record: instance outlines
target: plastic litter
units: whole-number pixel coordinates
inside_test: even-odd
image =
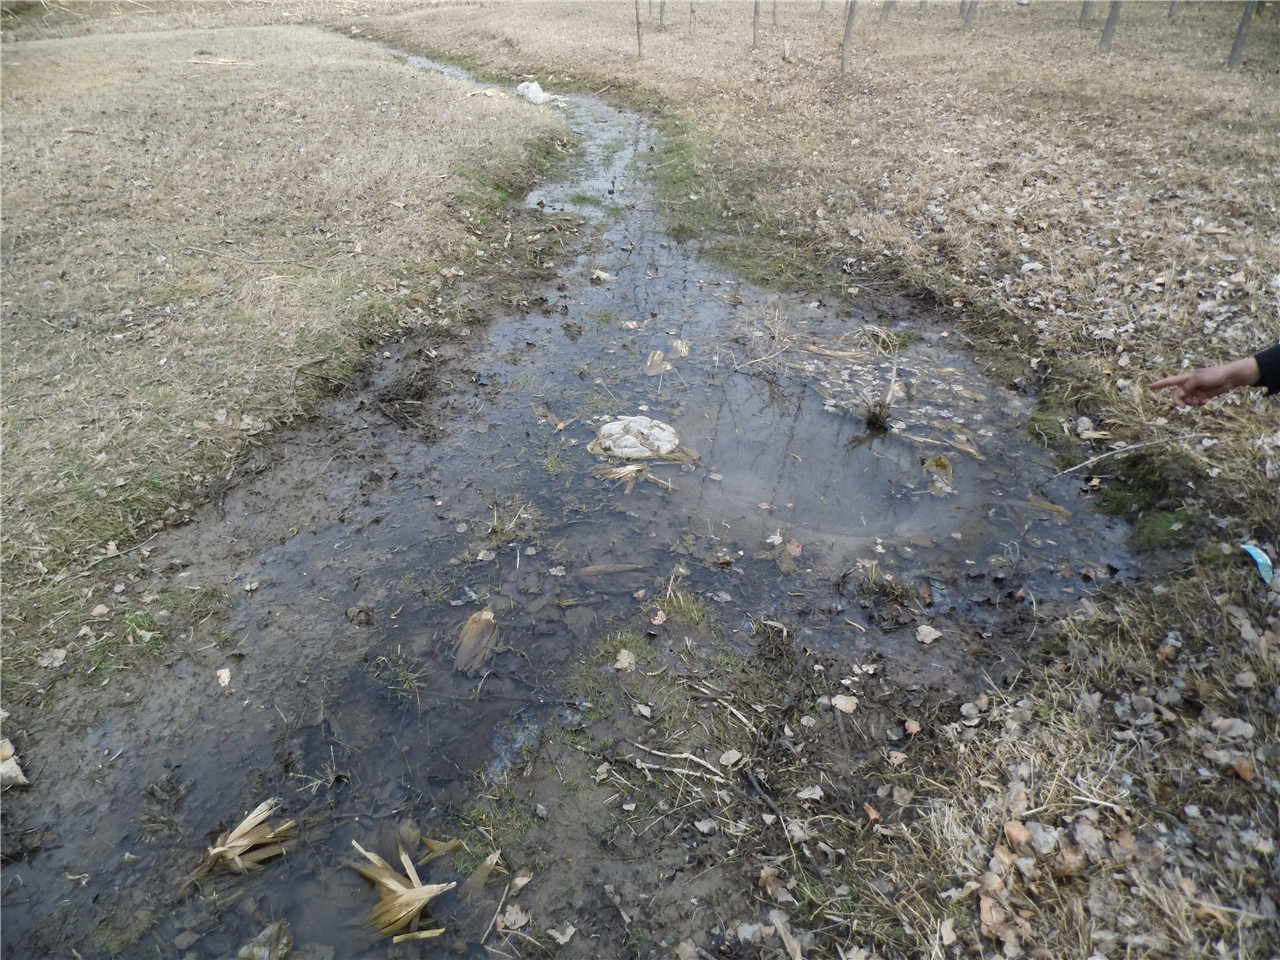
[[[517,95],[526,99],[535,104],[541,105],[550,101],[553,97],[542,90],[539,83],[535,81],[527,81],[519,84],[516,89]]]
[[[1273,578],[1273,565],[1271,560],[1267,553],[1257,546],[1249,545],[1242,545],[1242,549],[1250,555],[1254,560],[1265,583],[1270,585]]]
[[[618,457],[624,459],[643,459],[668,456],[676,452],[680,444],[679,436],[671,425],[643,416],[631,416],[607,423],[600,427],[596,437],[588,446],[589,452],[598,455]]]

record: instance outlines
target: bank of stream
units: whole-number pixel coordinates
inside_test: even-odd
[[[389,856],[406,824],[428,837],[453,837],[481,776],[498,780],[552,718],[586,709],[565,693],[565,678],[601,638],[631,628],[642,608],[678,589],[718,625],[714,635],[657,634],[670,659],[691,641],[747,652],[760,621],[798,623],[804,649],[883,659],[924,686],[976,690],[1001,669],[1016,670],[1039,605],[1088,593],[1100,582],[1133,576],[1123,526],[1094,512],[1079,474],[1064,474],[1026,430],[1033,400],[989,383],[942,320],[904,298],[865,291],[840,303],[755,288],[665,232],[650,172],[661,145],[648,119],[575,94],[540,107],[562,111],[582,143],[582,159],[564,180],[539,188],[524,201],[553,229],[580,233],[577,253],[546,289],[519,291],[531,306],[447,339],[426,328],[378,349],[365,370],[310,418],[250,453],[244,478],[187,525],[156,538],[128,590],[142,596],[225,593],[229,609],[173,643],[164,662],[59,685],[35,721],[24,758],[33,786],[5,796],[5,831],[19,850],[5,871],[4,946],[16,956],[109,955],[230,956],[272,920],[288,920],[305,957],[381,956],[383,939],[364,922],[375,895],[350,866],[353,840]],[[252,875],[208,878],[194,896],[174,900],[217,827],[229,828],[268,796],[282,798],[278,816],[298,821],[296,845]],[[410,944],[416,955],[481,955],[499,892],[467,902],[452,890],[431,908],[449,933],[434,944]],[[625,416],[646,416],[675,428],[683,454],[629,463],[588,451],[601,426]],[[455,644],[468,618],[487,609],[498,623],[495,648],[476,669],[455,670]],[[896,590],[913,599],[889,617],[858,599]],[[447,861],[432,866],[433,879],[458,879]]]

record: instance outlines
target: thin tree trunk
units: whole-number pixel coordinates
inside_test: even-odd
[[[638,59],[643,59],[642,40],[641,17],[639,0],[635,0],[634,8],[635,10],[635,20],[637,47],[637,55]]]
[[[753,13],[753,36],[751,50],[756,50],[758,45],[760,14],[760,0],[754,0]]]
[[[666,0],[660,0],[659,7],[659,29],[660,31],[665,29],[665,12]]]
[[[857,0],[849,0],[847,8],[846,21],[842,45],[841,60],[841,74],[847,73],[857,6]]]
[[[1121,0],[1112,0],[1100,43],[1100,50],[1108,53],[1111,49],[1116,27],[1120,14]]]
[[[1178,12],[1180,5],[1179,0],[1171,0],[1169,5],[1168,16],[1171,19],[1175,17]]]
[[[773,0],[772,7],[772,24],[777,27],[778,24],[778,0]]]
[[[1230,54],[1228,64],[1229,70],[1236,70],[1240,68],[1251,20],[1257,5],[1256,0],[1247,0]]]
[[[1083,0],[1080,13],[1079,21],[1082,25],[1093,17],[1094,8],[1094,4],[1093,0]]]
[[[695,0],[690,0],[689,17],[689,27],[691,30],[695,27],[696,21]]]
[[[880,21],[884,23],[888,21],[895,5],[896,5],[896,0],[883,0],[881,11]]]
[[[979,0],[970,0],[968,7],[965,12],[963,23],[963,29],[967,31],[972,25],[975,19],[979,4]]]

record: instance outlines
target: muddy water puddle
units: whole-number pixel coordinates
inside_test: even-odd
[[[498,319],[462,349],[420,339],[388,347],[372,364],[365,388],[334,399],[314,425],[294,428],[257,456],[261,470],[188,527],[165,535],[149,554],[150,590],[210,587],[232,595],[230,617],[145,678],[109,678],[97,711],[69,718],[70,733],[31,792],[11,802],[7,830],[32,839],[26,857],[6,867],[4,945],[16,955],[108,955],[112,936],[138,926],[125,954],[229,956],[273,919],[290,920],[303,957],[383,956],[389,948],[364,922],[375,896],[350,866],[352,839],[388,855],[405,829],[443,838],[459,832],[454,816],[477,790],[477,773],[500,779],[553,715],[571,719],[587,707],[564,699],[565,680],[600,636],[646,628],[674,656],[689,642],[750,650],[753,621],[792,623],[805,648],[884,658],[925,682],[973,687],[1002,655],[1017,657],[1010,630],[1034,603],[1085,593],[1100,580],[1131,575],[1121,528],[1092,513],[1078,486],[1026,437],[1029,401],[988,383],[941,326],[894,297],[848,308],[755,289],[664,233],[647,171],[657,136],[645,120],[586,97],[559,102],[583,142],[586,162],[570,180],[540,188],[527,202],[554,217],[580,220],[584,247],[541,295],[547,309]],[[271,795],[299,825],[301,843],[254,878],[219,878],[179,905],[171,901],[217,826],[227,827]],[[634,476],[616,475],[627,463],[588,451],[600,427],[621,417],[643,415],[675,428],[686,455],[638,462]],[[413,955],[476,955],[502,888],[467,904],[451,892],[431,908],[450,933],[434,944],[410,944]],[[455,645],[468,620],[486,610],[498,625],[492,650],[467,674],[455,669]],[[858,585],[906,587],[915,601],[911,616],[888,616]],[[995,646],[980,664],[946,638],[990,632]],[[680,597],[718,627],[694,630],[670,605]],[[887,398],[887,430],[868,429],[867,411]],[[427,377],[448,385],[427,399],[405,388]],[[922,622],[943,635],[928,647],[916,641]],[[449,879],[449,862],[432,865],[432,879]]]

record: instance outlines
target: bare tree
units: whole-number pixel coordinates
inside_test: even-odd
[[[1079,22],[1082,24],[1087,22],[1093,15],[1094,4],[1093,0],[1083,0],[1081,7]]]
[[[637,46],[637,55],[638,59],[643,59],[642,42],[641,17],[639,0],[635,0],[634,6],[635,14],[635,22]]]
[[[1248,33],[1252,17],[1257,6],[1256,0],[1247,0],[1230,54],[1228,64],[1229,70],[1238,70],[1241,65]]]
[[[661,31],[665,29],[665,12],[666,0],[660,0],[659,7],[659,30]]]
[[[841,73],[847,73],[850,53],[852,44],[852,38],[857,6],[857,0],[849,0],[847,5],[846,20],[842,45],[841,60]]]
[[[896,0],[883,0],[881,9],[880,22],[888,22],[893,9],[896,5]]]
[[[1119,17],[1122,0],[1112,0],[1100,42],[1100,50],[1108,53],[1111,49],[1116,27]]]
[[[756,50],[758,46],[759,27],[760,17],[760,0],[754,0],[753,15],[753,36],[751,50]]]
[[[691,30],[695,27],[696,21],[695,0],[690,0],[689,17],[689,27]]]
[[[979,4],[979,0],[969,0],[968,6],[964,13],[962,29],[967,31],[972,25],[975,19]]]
[[[1174,18],[1178,12],[1180,5],[1179,0],[1171,0],[1169,7],[1168,14],[1168,18]]]
[[[773,0],[772,7],[772,24],[777,27],[778,24],[778,0]]]

